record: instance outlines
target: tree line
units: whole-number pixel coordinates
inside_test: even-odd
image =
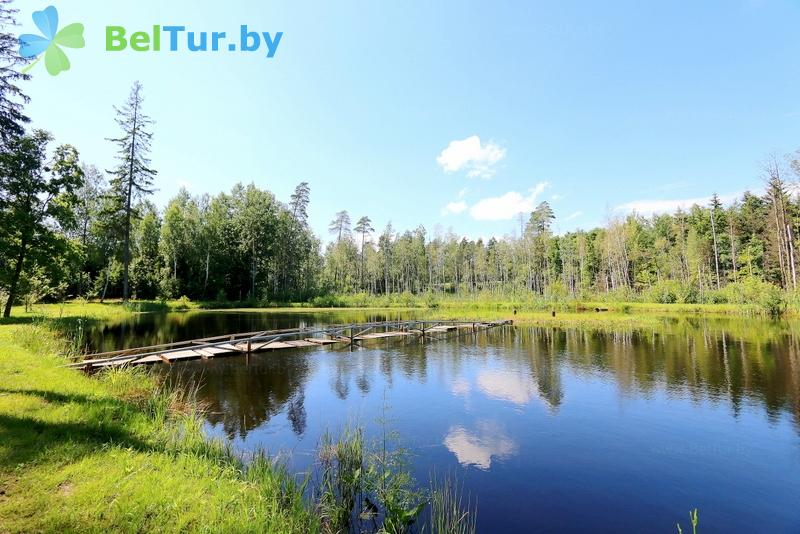
[[[528,296],[590,298],[602,295],[666,302],[745,302],[768,289],[764,285],[793,291],[797,289],[797,233],[800,226],[800,199],[793,188],[800,177],[800,152],[795,157],[773,158],[764,166],[765,193],[747,192],[726,207],[715,193],[707,204],[646,217],[635,213],[610,219],[604,227],[554,235],[555,214],[547,201],[540,203],[525,219],[519,236],[471,240],[452,232],[429,235],[423,226],[399,234],[389,225],[377,236],[366,216],[351,230],[348,212],[340,212],[330,224],[335,239],[326,247],[323,276],[327,290],[336,293],[363,292],[382,294],[398,292],[460,294],[489,293],[499,298]]]
[[[800,202],[794,185],[800,176],[800,154],[770,160],[764,167],[764,193],[748,192],[726,207],[715,194],[707,204],[649,217],[634,214],[612,218],[603,227],[554,235],[555,214],[546,201],[522,216],[519,234],[497,239],[468,239],[452,232],[431,234],[422,226],[399,233],[390,223],[378,233],[367,215],[353,223],[347,210],[336,213],[329,226],[330,240],[324,247],[307,223],[312,188],[302,181],[285,202],[254,184],[238,184],[227,193],[193,196],[183,189],[160,210],[150,199],[156,174],[149,157],[156,124],[146,113],[143,87],[136,81],[121,106],[114,108],[115,135],[106,140],[116,148],[115,164],[106,172],[80,159],[78,149],[66,143],[54,147],[51,133],[32,127],[23,109],[28,100],[18,86],[29,77],[19,69],[25,64],[15,51],[16,40],[4,30],[0,35],[0,302],[7,317],[13,304],[68,297],[162,299],[184,296],[199,300],[270,302],[306,301],[320,296],[352,293],[450,295],[489,294],[496,297],[590,298],[600,294],[665,302],[746,302],[769,288],[797,290],[797,236],[800,229]],[[0,26],[12,26],[15,13],[8,0],[0,0]]]

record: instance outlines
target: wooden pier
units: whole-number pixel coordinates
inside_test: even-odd
[[[80,368],[89,371],[112,367],[158,363],[171,363],[188,360],[212,358],[286,349],[316,347],[324,345],[359,345],[364,342],[389,338],[416,338],[422,341],[437,340],[453,333],[475,332],[514,323],[510,320],[496,321],[437,321],[410,320],[334,325],[323,327],[301,328],[233,334],[87,355],[84,360],[70,364],[69,367]]]

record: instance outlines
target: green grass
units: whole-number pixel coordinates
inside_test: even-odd
[[[201,433],[201,419],[193,407],[190,388],[172,389],[158,385],[149,373],[134,369],[102,373],[92,378],[63,367],[65,346],[46,321],[16,323],[0,323],[0,532],[47,532],[70,531],[102,532],[185,531],[264,532],[305,532],[318,530],[318,521],[304,504],[292,478],[281,470],[254,461],[248,469],[223,444],[207,440]],[[73,309],[104,317],[121,313],[117,308],[79,303]],[[57,311],[47,306],[47,315]]]

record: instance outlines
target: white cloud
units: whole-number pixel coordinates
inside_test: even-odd
[[[555,194],[551,195],[551,199],[554,201],[557,201],[563,198],[563,195],[557,193],[553,193]]]
[[[442,215],[454,214],[458,214],[463,212],[468,209],[468,205],[463,201],[459,201],[457,202],[451,202],[446,205],[441,211]]]
[[[463,187],[458,193],[458,198],[460,199],[464,197],[469,190],[469,188],[467,187]]]
[[[582,211],[577,211],[573,213],[564,218],[564,221],[570,221],[582,215]]]
[[[708,206],[711,200],[710,196],[706,197],[701,197],[684,199],[664,200],[639,200],[633,201],[619,205],[613,208],[613,211],[618,212],[627,213],[634,212],[640,215],[647,216],[662,213],[671,213],[677,211],[678,209],[687,210],[693,205]],[[735,194],[720,195],[719,198],[722,203],[730,203],[741,195],[741,193],[733,193]]]
[[[445,172],[454,172],[465,169],[468,177],[491,178],[496,172],[494,168],[496,164],[506,157],[506,150],[498,145],[490,141],[484,144],[476,134],[465,139],[453,141],[443,150],[437,158],[437,162]]]
[[[523,195],[515,191],[511,191],[499,197],[491,197],[483,199],[478,202],[470,208],[470,213],[473,218],[477,220],[511,220],[517,213],[525,213],[533,211],[537,197],[549,186],[549,182],[540,182],[533,188],[529,189],[527,195]]]

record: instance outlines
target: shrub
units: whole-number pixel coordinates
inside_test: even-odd
[[[680,284],[676,281],[667,280],[656,282],[646,293],[646,299],[661,304],[671,304],[677,302]]]
[[[779,317],[786,311],[786,301],[780,289],[770,284],[766,284],[765,288],[761,295],[760,304],[766,313],[773,317]]]
[[[182,295],[178,300],[175,306],[175,309],[180,310],[188,310],[191,306],[191,300],[186,295]]]

